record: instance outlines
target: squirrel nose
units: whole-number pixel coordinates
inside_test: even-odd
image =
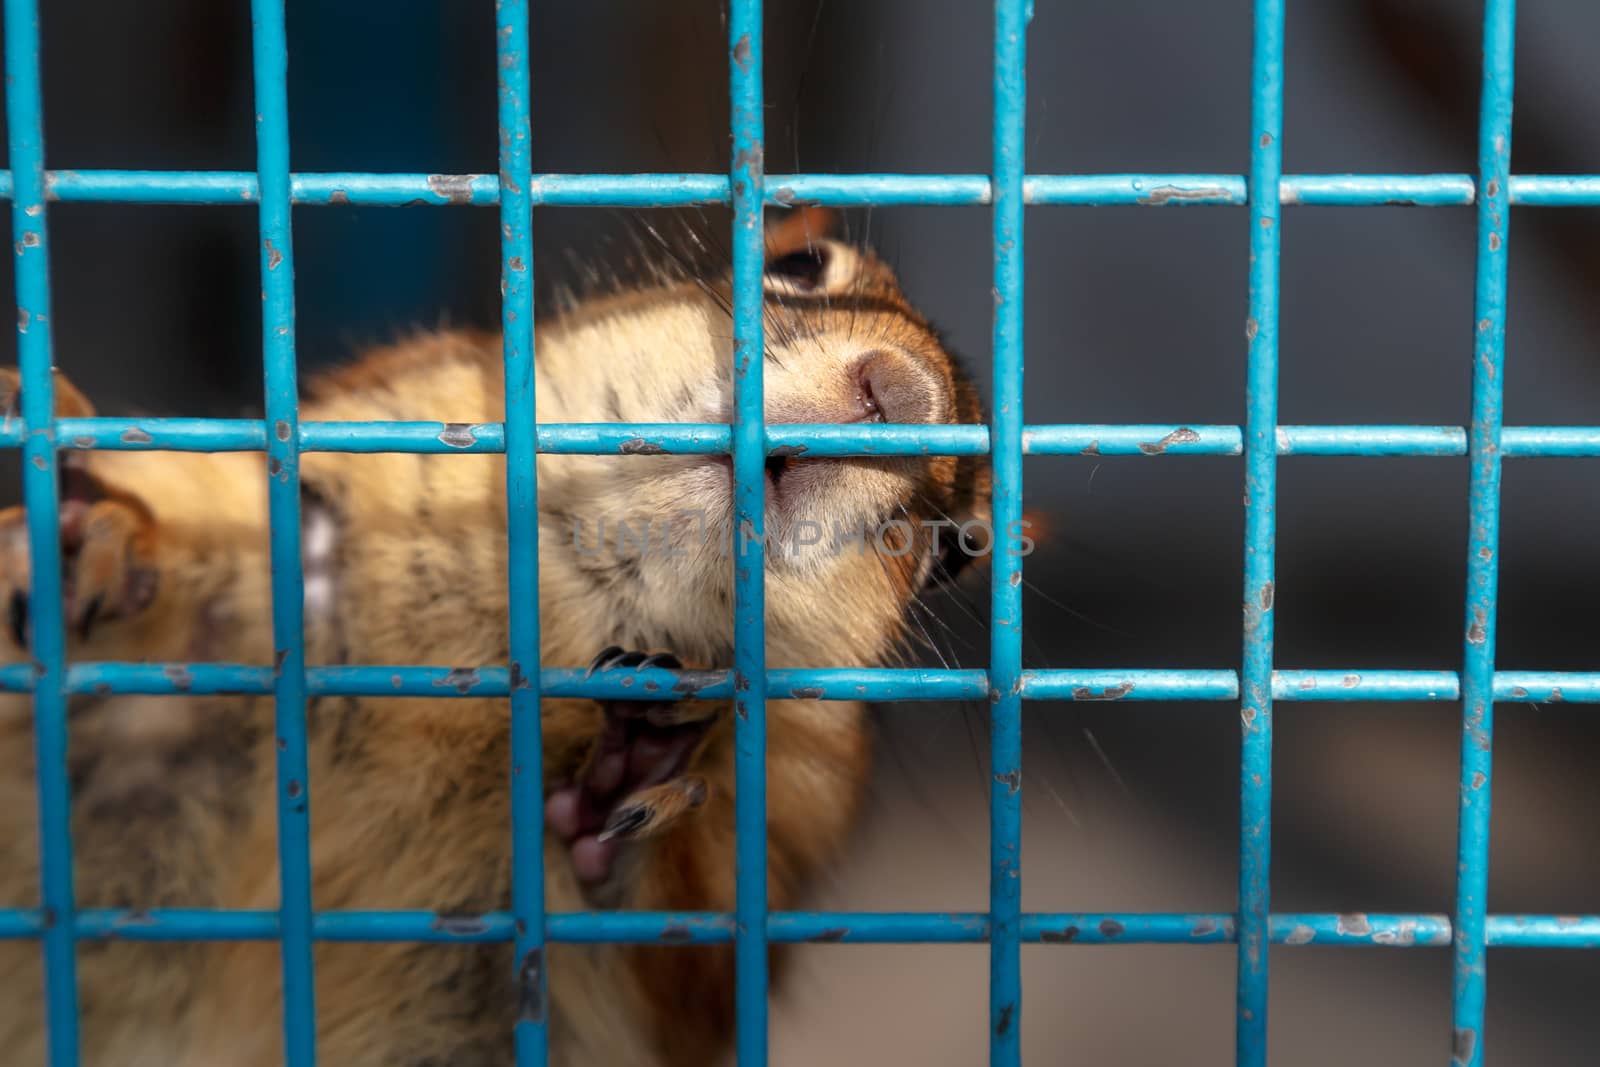
[[[938,422],[942,408],[939,395],[939,384],[932,372],[906,353],[893,350],[878,350],[865,355],[854,367],[853,422],[880,422],[906,424]]]

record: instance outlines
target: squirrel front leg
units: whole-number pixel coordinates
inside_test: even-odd
[[[136,618],[153,603],[157,584],[157,529],[152,511],[137,495],[106,484],[91,471],[86,454],[65,451],[60,454],[59,531],[63,572],[63,615],[70,640],[85,641],[100,623]],[[0,511],[0,615],[17,654],[29,648],[31,566],[25,508],[15,507]],[[55,381],[55,411],[60,417],[93,417],[93,405],[59,373]],[[19,416],[21,380],[16,368],[0,368],[0,411],[7,422]]]
[[[568,846],[572,869],[592,902],[624,910],[733,912],[735,894],[734,761],[732,716],[725,704],[604,702],[605,732],[581,774],[550,791],[546,814],[554,836]],[[768,703],[768,908],[792,908],[809,880],[824,865],[836,859],[864,799],[870,750],[863,706],[847,702],[775,701]],[[683,1067],[714,1062],[731,1041],[734,1022],[734,954],[730,945],[640,945],[612,948],[646,1017],[648,1042],[664,1066]],[[596,660],[595,669],[634,670],[646,663],[676,668],[676,661],[609,649]],[[785,953],[775,948],[771,957],[774,979],[781,977]]]

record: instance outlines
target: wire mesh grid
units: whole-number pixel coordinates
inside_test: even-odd
[[[21,449],[31,557],[32,663],[0,668],[0,690],[33,694],[42,854],[41,908],[0,910],[0,936],[41,942],[51,1064],[78,1063],[77,942],[86,939],[267,939],[281,942],[286,1062],[305,1067],[316,1061],[313,941],[515,942],[522,1009],[514,1025],[519,1066],[547,1062],[545,942],[735,943],[739,1063],[766,1062],[769,942],[988,942],[992,1064],[1020,1063],[1020,944],[1237,944],[1237,1063],[1266,1063],[1268,945],[1454,946],[1454,1065],[1482,1064],[1487,947],[1600,948],[1600,916],[1490,915],[1486,908],[1493,704],[1600,700],[1600,674],[1494,670],[1500,474],[1504,457],[1600,456],[1600,427],[1502,426],[1509,207],[1600,206],[1600,176],[1512,176],[1510,168],[1514,0],[1485,0],[1478,174],[1282,175],[1284,0],[1255,0],[1250,174],[1027,175],[1024,162],[1025,43],[1031,0],[995,0],[993,165],[990,175],[766,175],[763,166],[761,2],[730,0],[728,48],[734,158],[730,174],[537,175],[531,170],[528,0],[497,0],[500,175],[291,173],[283,0],[252,0],[258,159],[252,172],[47,171],[44,162],[37,0],[4,0],[10,172],[0,172],[0,194],[12,200],[22,418],[0,429],[0,446]],[[761,542],[764,457],[801,444],[813,455],[989,454],[995,475],[994,522],[1020,521],[1024,454],[1243,456],[1246,518],[1241,670],[1024,670],[1021,652],[1020,557],[995,554],[988,670],[765,670]],[[736,704],[737,902],[733,913],[547,913],[544,900],[539,711],[541,697],[629,698],[617,679],[539,665],[536,453],[619,454],[643,443],[665,453],[732,453],[740,537],[734,667],[699,695]],[[995,399],[990,426],[764,426],[762,418],[762,221],[765,205],[991,204],[993,213]],[[1245,425],[1032,425],[1023,423],[1023,221],[1025,205],[1248,206],[1250,242]],[[991,901],[983,914],[768,912],[765,869],[764,700],[799,690],[826,700],[985,700],[992,706]],[[1023,701],[1156,700],[1239,702],[1242,734],[1239,899],[1236,913],[1022,913],[1020,893],[1021,705]],[[46,204],[51,201],[259,205],[265,382],[264,420],[54,418]],[[292,204],[418,204],[500,207],[506,412],[503,424],[298,423],[291,209]],[[56,465],[61,448],[263,452],[270,463],[274,665],[66,663],[63,628]],[[253,693],[275,698],[281,907],[274,911],[76,909],[66,760],[68,696],[89,691],[168,694]],[[362,666],[307,668],[303,660],[298,457],[305,451],[505,454],[511,621],[509,663],[478,668]],[[312,911],[305,707],[313,697],[345,695],[502,696],[512,704],[512,910],[452,923],[431,912]],[[531,209],[545,205],[663,206],[732,206],[736,412],[730,425],[535,425]],[[1478,236],[1469,426],[1278,426],[1277,409],[1280,208],[1310,205],[1477,206]],[[1273,662],[1276,460],[1280,455],[1468,456],[1471,468],[1467,595],[1460,671],[1281,670]],[[1275,701],[1460,701],[1462,715],[1456,914],[1271,914],[1269,900],[1272,715]]]

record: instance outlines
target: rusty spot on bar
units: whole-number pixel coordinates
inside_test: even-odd
[[[1409,947],[1416,943],[1417,924],[1415,920],[1400,920],[1398,929],[1379,931],[1374,934],[1372,939],[1375,944],[1387,946],[1396,946]]]
[[[280,266],[283,260],[283,255],[274,245],[271,239],[265,240],[265,247],[268,253],[268,267],[269,271],[274,271]]]
[[[1315,933],[1312,927],[1304,924],[1297,924],[1285,938],[1285,943],[1291,945],[1302,945],[1307,944],[1314,940]]]
[[[453,936],[474,936],[488,932],[488,923],[480,916],[453,916],[441,915],[435,919],[431,925],[433,930]]]
[[[1041,943],[1070,943],[1076,940],[1080,932],[1079,927],[1075,925],[1069,925],[1057,930],[1043,930],[1040,934]]]
[[[1190,934],[1194,937],[1202,937],[1209,936],[1216,933],[1218,929],[1218,925],[1215,920],[1207,918],[1199,921],[1191,929]]]
[[[463,423],[447,423],[437,438],[441,442],[452,448],[468,448],[476,442],[476,437],[472,425]]]
[[[1477,1042],[1477,1035],[1475,1030],[1470,1028],[1458,1028],[1454,1031],[1452,1063],[1460,1067],[1464,1067],[1473,1059]]]
[[[817,943],[833,943],[842,941],[849,933],[849,929],[845,927],[831,927],[820,931],[806,940]]]
[[[453,204],[469,204],[473,198],[471,186],[475,175],[433,174],[428,176],[427,183],[431,192]]]
[[[1101,921],[1099,925],[1099,930],[1102,935],[1108,938],[1116,938],[1122,936],[1125,931],[1125,926],[1120,922],[1114,919],[1107,918]]]
[[[521,1021],[537,1024],[544,1021],[546,1013],[542,975],[542,950],[534,946],[525,954],[518,968],[519,1016]]]
[[[1179,427],[1155,442],[1140,443],[1138,447],[1141,452],[1147,455],[1160,455],[1165,453],[1169,447],[1175,444],[1196,443],[1201,439],[1199,434],[1191,428],[1185,427]]]
[[[335,189],[330,196],[330,203],[336,205],[348,205],[350,202],[350,198],[346,190],[340,189]]]
[[[1007,772],[994,775],[994,779],[998,783],[1006,786],[1010,794],[1016,794],[1020,788],[1020,769],[1014,769]]]
[[[618,450],[621,455],[657,455],[666,453],[666,449],[641,437],[634,437],[622,442]]]
[[[1155,187],[1147,194],[1137,199],[1136,204],[1143,206],[1161,206],[1174,202],[1220,199],[1226,200],[1229,196],[1229,191],[1222,187],[1185,188],[1171,185]]]
[[[1271,610],[1273,606],[1275,595],[1275,583],[1269,580],[1262,587],[1259,596],[1260,606],[1263,611]]]
[[[277,420],[274,425],[274,433],[277,439],[282,442],[288,442],[291,435],[291,428],[289,422],[285,420]]]
[[[692,932],[686,924],[674,921],[665,924],[658,939],[664,943],[684,943],[692,940]]]
[[[1005,1037],[1011,1030],[1015,1009],[1015,1004],[1006,1004],[1000,1008],[995,1026],[995,1034],[999,1037]]]
[[[1097,701],[1118,700],[1125,697],[1134,690],[1134,683],[1130,681],[1125,681],[1106,687],[1098,692],[1091,687],[1085,686],[1076,687],[1071,691],[1074,701]]]
[[[432,684],[436,687],[453,687],[460,693],[464,695],[470,692],[480,681],[479,671],[474,668],[453,668],[443,678],[435,679]]]
[[[149,433],[139,427],[133,427],[124,431],[119,437],[122,442],[130,444],[149,444],[154,440]]]
[[[673,692],[685,696],[695,696],[702,690],[717,683],[720,679],[719,672],[693,670],[679,672],[677,681],[673,687]]]
[[[791,696],[796,699],[803,700],[817,700],[823,698],[825,690],[821,687],[796,687],[791,690]]]
[[[163,673],[179,691],[187,691],[192,687],[193,681],[192,675],[188,668],[180,664],[174,664],[164,667]]]
[[[1372,932],[1372,927],[1366,915],[1362,913],[1354,913],[1337,916],[1336,929],[1340,935],[1362,937],[1369,936]]]

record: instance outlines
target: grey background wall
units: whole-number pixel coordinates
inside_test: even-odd
[[[1027,398],[1030,421],[1239,423],[1243,418],[1246,216],[1240,209],[1041,208],[1028,216]],[[1242,512],[1236,459],[1030,459],[1026,492],[1055,530],[1027,565],[1029,665],[1227,667],[1237,664]],[[1238,720],[1229,705],[1030,706],[1026,720],[1025,907],[1057,909],[1230,909],[1234,902]],[[1282,421],[1462,424],[1468,410],[1474,230],[1468,209],[1291,209],[1283,225]],[[52,211],[58,363],[114,412],[233,415],[254,405],[260,380],[252,210],[61,204]],[[1464,460],[1300,459],[1281,465],[1278,662],[1291,667],[1452,668],[1459,661],[1466,516]],[[774,1],[768,5],[769,168],[820,171],[982,172],[988,168],[990,6],[973,0]],[[1043,173],[1248,169],[1249,2],[1040,0],[1030,38],[1029,169]],[[1279,709],[1273,905],[1280,910],[1450,911],[1453,898],[1457,710],[1448,705],[1296,705]],[[44,12],[48,148],[53,167],[249,168],[253,165],[247,4],[204,0],[51,0]],[[293,160],[299,170],[494,171],[491,5],[291,0]],[[1298,0],[1290,5],[1285,164],[1290,172],[1465,172],[1474,169],[1479,5],[1461,0]],[[722,170],[726,165],[723,32],[716,3],[535,4],[535,166],[548,171]],[[303,365],[315,368],[416,323],[496,321],[495,218],[486,210],[302,208],[295,216]],[[870,821],[819,906],[981,909],[987,899],[984,708],[911,706],[881,710],[883,758]],[[1028,949],[1023,1032],[1032,1064],[1231,1063],[1231,949]],[[983,948],[810,948],[775,1017],[776,1063],[982,1063],[986,1022]],[[1494,911],[1600,912],[1600,856],[1590,812],[1600,798],[1600,728],[1582,707],[1507,707],[1500,713],[1491,900]],[[1273,1062],[1299,1065],[1439,1063],[1449,1024],[1448,952],[1300,949],[1273,952]],[[1500,661],[1507,668],[1596,669],[1600,491],[1593,461],[1519,461],[1507,464]],[[1600,422],[1600,218],[1591,210],[1514,212],[1508,423]],[[1526,0],[1520,5],[1515,169],[1522,174],[1600,172],[1600,7],[1582,0]],[[987,213],[981,209],[905,208],[853,214],[986,383],[990,311]],[[1591,1007],[1600,955],[1503,951],[1491,953],[1490,1062],[1537,1066],[1586,1063],[1600,1030]],[[537,274],[547,284],[614,238],[622,221],[605,211],[545,210],[536,218]],[[983,664],[985,595],[941,599],[930,660]]]

